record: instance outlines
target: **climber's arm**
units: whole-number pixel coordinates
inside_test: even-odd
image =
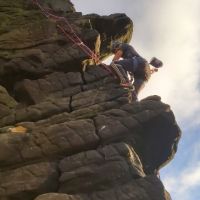
[[[158,72],[158,68],[154,68],[152,69],[151,70],[151,74],[156,73],[154,72]]]
[[[114,56],[112,60],[113,61],[119,60],[122,56],[123,55],[123,51],[121,50],[117,50],[117,51]]]

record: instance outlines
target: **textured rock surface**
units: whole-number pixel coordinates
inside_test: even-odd
[[[84,200],[88,199],[123,200],[166,200],[171,199],[157,176],[158,170],[172,159],[177,149],[177,144],[180,137],[180,131],[169,105],[162,103],[159,96],[152,96],[138,102],[128,103],[127,93],[109,73],[99,66],[88,67],[86,72],[81,71],[81,62],[88,57],[79,48],[75,47],[58,32],[54,23],[47,20],[31,2],[26,0],[6,1],[0,0],[0,18],[2,22],[0,26],[0,200]],[[54,10],[57,14],[66,16],[83,39],[93,50],[101,53],[101,60],[109,55],[108,48],[112,38],[128,42],[131,38],[133,25],[130,19],[125,14],[115,14],[102,17],[94,14],[85,16],[75,10],[71,2],[64,0],[55,1],[45,0],[44,5]],[[24,132],[16,131],[21,125],[28,130]]]
[[[101,199],[106,200],[110,199],[115,200],[121,199],[128,200],[144,200],[148,199],[157,200],[168,199],[168,198],[160,181],[157,177],[153,176],[146,176],[145,178],[141,179],[134,180],[119,186],[117,186],[109,190],[100,191],[87,194],[74,195],[58,194],[47,194],[39,196],[36,200],[57,200],[55,199],[64,200],[84,200]]]

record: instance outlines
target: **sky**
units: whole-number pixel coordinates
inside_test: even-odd
[[[178,151],[174,159],[166,167],[161,170],[161,179],[165,187],[170,193],[173,200],[196,200],[200,199],[200,137],[199,133],[200,121],[200,67],[200,21],[199,23],[200,14],[199,10],[200,6],[200,0],[108,0],[72,0],[76,9],[84,14],[95,13],[102,15],[109,15],[115,13],[124,13],[133,20],[134,27],[133,36],[131,42],[135,49],[144,57],[149,60],[151,57],[155,56],[162,60],[165,65],[160,69],[158,73],[154,74],[143,91],[141,93],[139,97],[140,99],[150,95],[158,95],[162,97],[162,101],[170,105],[175,115],[177,121],[182,131],[182,137],[179,143]]]

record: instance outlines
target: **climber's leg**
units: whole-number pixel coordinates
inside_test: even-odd
[[[127,74],[123,68],[120,64],[116,64],[113,62],[112,61],[111,65],[110,65],[114,72],[116,74],[120,81],[120,84],[125,87],[129,87],[130,86],[129,81]]]
[[[138,94],[145,86],[146,81],[145,81],[142,79],[135,79],[133,84],[135,88],[135,92],[137,96]]]
[[[122,66],[115,64],[113,61],[110,65],[113,71],[117,76],[119,79],[121,83],[126,83],[127,81],[126,76],[124,71],[122,74],[119,68],[120,67]]]

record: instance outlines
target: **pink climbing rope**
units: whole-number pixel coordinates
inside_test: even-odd
[[[76,45],[79,46],[82,51],[88,56],[96,62],[99,60],[99,56],[92,51],[80,38],[76,33],[69,22],[68,21],[65,17],[59,16],[52,14],[49,10],[44,8],[38,1],[39,0],[32,0],[35,5],[40,9],[43,15],[47,17],[47,18],[55,21],[56,24],[57,22],[57,26],[59,29],[63,34],[63,35]],[[59,23],[61,23],[61,22],[65,24],[61,26]]]

